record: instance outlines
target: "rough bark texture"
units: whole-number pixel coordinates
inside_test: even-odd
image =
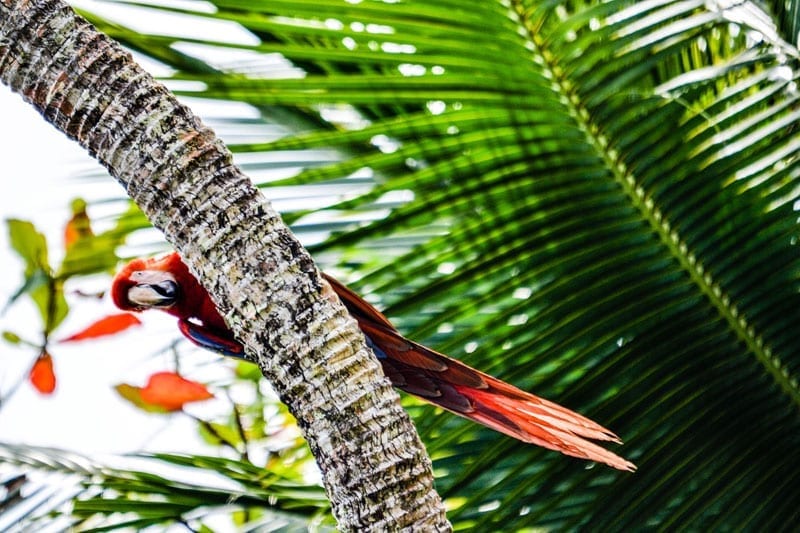
[[[322,284],[312,260],[254,186],[232,162],[229,152],[207,127],[134,63],[128,54],[57,0],[20,1],[0,0],[0,79],[33,105],[60,130],[77,141],[107,167],[207,287],[229,323],[298,420],[319,463],[336,517],[342,530],[389,529],[441,530],[450,528],[434,488],[430,462],[408,418],[352,320]]]

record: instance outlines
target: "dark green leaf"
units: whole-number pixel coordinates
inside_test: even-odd
[[[12,247],[25,262],[25,281],[23,285],[12,297],[7,306],[12,303],[23,294],[29,294],[39,310],[44,326],[44,334],[49,334],[61,323],[68,313],[68,306],[63,294],[63,283],[52,276],[52,271],[48,262],[47,245],[44,235],[36,230],[32,223],[16,219],[8,219],[9,237]]]
[[[22,339],[15,333],[11,331],[5,330],[7,331],[3,331],[2,336],[5,341],[11,344],[18,344],[22,342]]]
[[[37,230],[31,222],[15,219],[7,219],[7,224],[9,232],[9,239],[12,247],[23,260],[26,266],[26,274],[30,275],[39,270],[46,272],[50,272],[50,266],[48,260],[47,244],[44,235]]]
[[[457,529],[504,530],[783,529],[796,522],[797,481],[800,390],[800,264],[797,218],[799,172],[797,2],[733,3],[693,1],[523,2],[341,2],[337,0],[253,2],[217,0],[214,12],[161,6],[172,13],[235,22],[255,38],[247,43],[138,34],[119,26],[104,26],[123,42],[173,67],[183,94],[251,103],[271,127],[242,134],[246,120],[225,122],[238,157],[314,251],[318,261],[382,306],[403,331],[475,366],[591,416],[620,434],[627,444],[616,450],[640,465],[634,476],[574,461],[515,442],[426,407],[411,403]],[[201,61],[201,51],[230,53],[212,65]],[[252,473],[233,468],[242,483]]]

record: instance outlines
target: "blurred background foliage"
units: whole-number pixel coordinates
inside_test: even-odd
[[[200,38],[133,29],[91,10],[81,12],[101,30],[170,71],[162,80],[190,103],[198,99],[248,104],[253,114],[220,113],[208,120],[322,266],[379,306],[409,336],[490,373],[584,413],[613,429],[626,443],[617,451],[638,465],[636,474],[619,473],[525,445],[405,398],[434,463],[438,486],[456,530],[776,530],[792,529],[798,520],[800,314],[798,236],[798,2],[673,1],[529,2],[278,0],[259,2],[224,0],[207,2],[116,2],[151,17],[176,16],[186,26],[203,19],[227,21],[246,31],[233,38],[223,31]],[[232,468],[247,492],[236,509],[259,509],[284,497],[256,489],[247,458],[234,465],[219,458],[164,456],[157,460],[188,463],[225,474]],[[165,520],[136,506],[149,489],[167,503],[184,492],[161,491],[144,482],[117,496],[144,525]],[[140,214],[120,208],[119,225],[129,230],[147,226]],[[323,505],[294,502],[284,504],[313,521]],[[92,478],[120,490],[113,476]],[[75,507],[78,514],[102,509],[83,503]],[[188,521],[190,507],[177,506],[176,514]]]

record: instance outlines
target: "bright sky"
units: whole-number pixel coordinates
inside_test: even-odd
[[[54,344],[52,349],[58,382],[56,392],[50,397],[41,396],[25,382],[0,408],[0,442],[15,442],[68,448],[85,453],[130,451],[142,448],[180,450],[184,439],[194,440],[194,423],[184,416],[156,416],[143,414],[119,398],[112,386],[121,382],[142,385],[151,371],[171,369],[171,355],[155,355],[175,338],[174,321],[164,315],[143,316],[146,325],[109,339],[69,345]],[[5,86],[0,85],[0,115],[3,119],[0,129],[0,144],[3,148],[4,186],[0,201],[2,224],[0,228],[0,308],[23,283],[23,266],[9,246],[5,219],[15,217],[30,220],[47,235],[51,251],[51,263],[59,260],[62,228],[69,215],[68,202],[76,196],[92,199],[124,196],[123,189],[111,178],[88,182],[77,179],[76,175],[103,170],[85,151],[46,123],[35,110]],[[16,347],[0,341],[0,396],[5,396],[14,383],[26,374],[36,354],[32,348]],[[29,300],[23,297],[0,316],[0,330],[11,330],[30,340],[39,340],[39,318]],[[71,296],[69,302],[78,304],[77,309],[57,330],[55,338],[64,337],[82,328],[92,321],[115,310],[109,300],[98,302]],[[68,291],[79,287],[88,291],[105,289],[110,278],[103,276],[68,286]],[[200,378],[220,374],[217,364],[206,365],[191,376]],[[200,356],[205,364],[215,360]],[[222,402],[218,402],[217,409],[224,409]]]
[[[33,348],[12,346],[0,339],[0,399],[0,441],[59,447],[84,453],[123,452],[143,449],[165,451],[207,451],[197,435],[196,424],[186,416],[144,414],[117,396],[112,386],[122,382],[143,386],[151,372],[173,369],[173,356],[164,350],[179,336],[173,318],[157,313],[140,315],[145,325],[105,340],[73,344],[53,344],[51,348],[58,382],[54,395],[42,397],[25,381],[10,398],[4,399],[9,390],[26,375],[37,354]],[[3,148],[4,187],[0,200],[0,311],[23,282],[23,265],[9,247],[5,219],[15,217],[32,221],[48,238],[52,265],[60,262],[62,229],[69,216],[69,201],[79,196],[89,200],[124,198],[124,191],[83,149],[45,122],[29,104],[0,84],[0,144]],[[130,6],[92,0],[74,0],[70,2],[138,30],[200,38],[214,35],[229,42],[258,43],[257,38],[234,23],[199,18],[185,25],[185,19],[160,11],[144,12]],[[80,330],[93,321],[116,310],[108,299],[97,301],[68,296],[73,311],[53,335],[57,340]],[[181,360],[183,375],[213,385],[215,380],[229,380],[232,366],[213,354],[196,350]],[[25,296],[0,315],[0,331],[9,330],[35,342],[40,338],[38,314]],[[201,117],[257,117],[255,110],[243,104],[190,100],[186,101]],[[220,399],[190,406],[186,410],[209,420],[229,412],[228,403]],[[67,290],[101,291],[107,289],[110,277],[100,276],[67,285]],[[216,131],[224,140],[229,134],[242,141],[252,134],[263,140],[265,131],[239,128],[229,131]],[[165,75],[168,71],[161,65],[134,53],[136,60],[153,75]],[[94,220],[119,210],[94,204],[88,212]],[[232,390],[237,402],[247,403],[249,391]],[[216,50],[194,50],[208,60],[213,61]],[[204,3],[193,1],[187,4],[194,9],[202,9]],[[98,175],[97,179],[86,181],[86,175]],[[230,60],[231,49],[221,59]],[[172,0],[176,6],[187,0]]]
[[[112,386],[123,381],[142,386],[151,372],[173,368],[170,354],[158,354],[177,337],[174,320],[156,313],[142,316],[145,326],[109,339],[71,345],[53,345],[52,350],[58,383],[53,396],[42,397],[25,382],[0,408],[0,442],[16,442],[65,448],[83,452],[121,452],[141,449],[180,450],[197,443],[195,424],[184,416],[154,416],[139,412],[117,396]],[[9,248],[5,218],[16,217],[32,221],[48,237],[52,264],[60,259],[61,231],[69,215],[69,201],[80,195],[88,200],[125,197],[122,188],[111,178],[87,182],[76,177],[106,172],[85,151],[44,121],[33,108],[4,86],[0,84],[0,144],[3,148],[4,187],[0,200],[0,265],[0,310],[23,282],[22,264]],[[90,0],[77,0],[73,3],[131,26],[146,25],[147,31],[202,37],[212,34],[237,42],[255,42],[254,37],[231,23],[199,19],[191,24],[176,24],[175,16],[160,11],[145,15],[131,7]],[[36,355],[32,348],[14,347],[0,340],[0,397],[4,398],[11,387],[26,375]],[[0,330],[11,330],[30,340],[39,340],[38,315],[26,297],[0,315]],[[116,311],[108,299],[101,302],[80,299],[77,312],[72,313],[56,332],[55,338],[65,337],[98,318]],[[199,364],[187,376],[200,380],[227,377],[217,357],[200,355],[191,358]],[[101,291],[107,288],[109,277],[97,277],[66,288]],[[227,407],[221,402],[212,401],[196,407],[206,416],[225,411]],[[164,68],[137,56],[147,70],[155,74],[164,74]],[[102,207],[96,207],[88,212],[93,218],[103,215]],[[194,9],[202,7],[201,3],[191,2]]]
[[[144,325],[110,338],[72,344],[51,343],[58,387],[51,396],[41,396],[27,381],[27,374],[38,353],[33,347],[13,346],[0,339],[0,443],[14,443],[62,448],[100,459],[104,455],[146,450],[168,452],[217,453],[200,439],[195,421],[184,415],[145,414],[118,396],[113,386],[123,382],[142,386],[152,372],[175,369],[172,352],[167,349],[179,336],[174,318],[158,313],[140,315]],[[46,123],[36,111],[6,87],[0,84],[0,142],[4,172],[0,208],[0,331],[10,330],[31,341],[39,342],[41,325],[38,313],[28,298],[24,296],[3,311],[6,304],[23,283],[23,264],[10,248],[6,221],[9,217],[30,220],[48,239],[51,264],[60,264],[63,226],[69,217],[70,200],[79,196],[91,201],[124,198],[124,190],[82,148]],[[138,24],[153,32],[203,38],[213,34],[232,42],[257,43],[255,37],[231,23],[199,20],[187,25],[185,20],[160,12],[143,17],[140,11],[131,11],[131,7],[90,0],[72,0],[76,4],[136,28]],[[52,336],[57,340],[80,330],[97,319],[117,311],[107,297],[101,301],[74,296],[76,288],[89,293],[107,290],[111,276],[78,279],[65,287],[72,312]],[[182,344],[181,372],[184,376],[209,384],[212,392],[219,392],[213,384],[230,382],[233,365],[212,354]],[[204,118],[223,116],[258,117],[256,111],[245,105],[189,101],[189,105]],[[229,401],[223,397],[185,407],[187,412],[209,421],[230,414]],[[103,216],[118,213],[119,206],[90,205],[89,214],[95,222]],[[233,387],[229,392],[237,403],[247,404],[254,393],[250,389]],[[166,74],[163,67],[134,54],[144,68],[156,75]],[[263,132],[238,129],[226,133],[245,141],[249,134],[263,139]],[[231,528],[225,520],[215,525],[220,532]],[[319,475],[309,464],[309,480]],[[200,50],[208,60],[214,51]],[[199,10],[201,2],[191,2],[192,7]],[[250,450],[256,461],[260,450]],[[110,464],[121,464],[108,457]]]

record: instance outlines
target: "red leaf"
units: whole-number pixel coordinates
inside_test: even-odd
[[[68,342],[77,341],[109,335],[113,335],[133,326],[141,324],[141,322],[135,315],[128,313],[121,313],[107,316],[98,320],[82,330],[72,335],[61,340],[60,342]]]
[[[91,237],[93,235],[91,227],[91,223],[86,211],[86,202],[81,199],[77,199],[72,201],[72,216],[65,226],[64,231],[64,239],[65,249],[68,249],[78,241]]]
[[[145,403],[154,405],[169,411],[181,410],[186,403],[209,399],[214,397],[203,384],[186,379],[174,372],[160,372],[150,376],[147,385],[140,390],[140,397]]]
[[[134,386],[126,383],[122,383],[115,386],[116,391],[125,399],[132,403],[137,407],[147,412],[165,413],[167,410],[159,406],[147,403],[141,398],[142,387]]]
[[[36,360],[29,373],[29,379],[31,383],[40,393],[48,395],[52,393],[56,386],[56,377],[54,373],[52,358],[47,352],[43,352]]]

